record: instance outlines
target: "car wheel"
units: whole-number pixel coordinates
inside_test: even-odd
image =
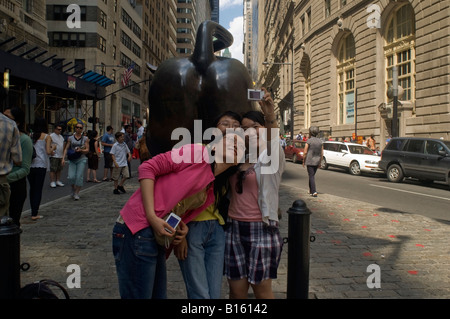
[[[325,158],[324,156],[321,162],[320,168],[326,170],[328,167],[328,165]]]
[[[350,174],[355,175],[361,175],[361,172],[359,163],[356,161],[352,161],[354,162],[351,162],[349,169]]]
[[[293,163],[296,163],[297,161],[297,156],[298,155],[294,154],[292,159]]]
[[[401,182],[403,179],[404,175],[402,170],[400,166],[396,164],[391,164],[393,165],[390,165],[387,171],[387,179],[391,182]]]

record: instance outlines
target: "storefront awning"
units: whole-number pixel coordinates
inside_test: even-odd
[[[93,71],[89,71],[83,75],[82,78],[84,80],[88,82],[93,83],[99,86],[104,87],[108,86],[115,83],[112,79],[110,79],[103,75],[97,73]]]

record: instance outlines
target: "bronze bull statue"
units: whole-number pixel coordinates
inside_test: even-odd
[[[256,109],[256,104],[247,100],[247,89],[252,88],[252,81],[246,67],[237,59],[216,56],[214,52],[227,48],[233,43],[233,37],[225,28],[212,21],[205,21],[199,27],[193,54],[187,58],[172,58],[165,61],[158,67],[153,76],[149,90],[149,123],[147,127],[147,145],[152,156],[169,150],[180,141],[171,139],[172,131],[177,128],[185,128],[189,130],[192,137],[194,136],[194,120],[202,120],[202,130],[212,127],[214,120],[222,113],[229,110],[240,114]]]

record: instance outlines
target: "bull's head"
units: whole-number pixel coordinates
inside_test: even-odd
[[[200,26],[198,30],[194,52],[189,58],[174,58],[164,61],[157,69],[153,76],[149,91],[149,119],[147,144],[152,155],[170,150],[178,141],[171,141],[171,134],[174,129],[180,127],[187,128],[193,137],[194,120],[202,120],[202,130],[211,127],[214,120],[223,112],[230,110],[240,114],[253,109],[257,106],[247,100],[247,89],[252,88],[252,81],[246,67],[239,61],[235,59],[215,56],[214,52],[227,48],[233,43],[233,37],[229,32],[217,23],[210,21],[205,21]]]

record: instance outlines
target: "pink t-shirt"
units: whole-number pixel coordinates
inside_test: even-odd
[[[244,174],[239,172],[230,177],[231,195],[231,199],[228,214],[230,218],[240,221],[250,222],[257,221],[262,221],[262,214],[259,208],[258,201],[258,185],[255,172],[253,168],[249,168]],[[245,175],[242,181],[242,186],[243,192],[240,194],[236,191],[239,173]]]
[[[210,165],[205,159],[206,154],[204,146],[197,144],[191,144],[156,156],[149,160],[142,163],[139,167],[139,180],[144,179],[151,179],[155,181],[154,192],[154,205],[155,212],[158,217],[163,217],[171,211],[176,205],[180,201],[198,192],[208,186],[206,202],[200,207],[194,210],[186,212],[182,217],[182,220],[187,223],[194,218],[207,207],[214,202],[214,192],[212,183],[214,178]],[[125,223],[133,234],[149,226],[147,219],[142,199],[143,194],[140,187],[130,198],[122,209],[120,213]],[[179,156],[188,155],[188,158],[183,157],[183,161],[178,163]]]

